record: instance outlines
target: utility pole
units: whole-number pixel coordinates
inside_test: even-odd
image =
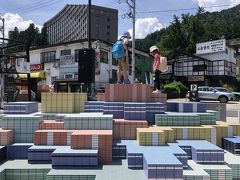
[[[88,47],[90,51],[91,48],[91,0],[88,0]]]
[[[132,36],[132,83],[135,83],[135,26],[136,16],[135,18],[136,10],[136,0],[126,0],[126,4],[127,3],[129,7],[129,11],[121,16],[124,20],[127,16],[127,18],[132,18],[133,33]],[[119,4],[120,3],[122,2],[119,0]]]
[[[89,61],[93,61],[94,60],[93,64],[91,64],[95,67],[95,59],[91,59],[90,56],[91,58],[91,53],[95,53],[95,52],[92,48],[92,44],[91,40],[92,42],[91,35],[91,9],[92,3],[91,5],[91,0],[88,0],[88,46],[89,54],[88,52],[89,56]],[[94,99],[95,95],[95,68],[94,69],[94,82],[90,83],[89,85],[90,91],[89,89],[90,93],[90,98],[93,99]]]
[[[136,82],[135,81],[135,16],[136,4],[136,0],[132,0],[133,2],[133,18],[132,16],[133,22],[133,28],[132,43],[132,83]]]
[[[3,103],[5,91],[5,86],[4,88],[5,84],[4,86],[5,82],[5,79],[4,74],[1,74],[0,77],[1,77],[0,88],[0,108],[3,108]],[[0,20],[2,20],[2,29],[0,29],[2,31],[2,35],[3,39],[2,46],[5,46],[5,38],[4,40],[5,36],[5,21],[4,17],[0,16]],[[5,50],[2,50],[3,56],[5,52],[3,51]]]
[[[3,46],[4,44],[5,40],[4,42],[5,34],[5,21],[4,17],[0,16],[0,20],[2,20],[2,28],[1,28],[3,40]]]

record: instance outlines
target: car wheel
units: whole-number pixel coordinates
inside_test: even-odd
[[[235,101],[239,101],[240,100],[240,96],[236,95],[235,96]]]
[[[220,96],[219,99],[220,103],[227,103],[228,102],[228,98],[225,96]]]

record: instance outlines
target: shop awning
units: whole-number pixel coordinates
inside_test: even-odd
[[[45,78],[45,74],[44,71],[39,71],[41,72],[34,72],[30,73],[30,77],[33,78]],[[27,74],[19,74],[19,78],[24,79],[26,79],[27,78]]]

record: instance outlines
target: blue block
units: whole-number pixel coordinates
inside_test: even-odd
[[[192,104],[186,103],[184,103],[183,106],[183,112],[193,112],[193,108]]]
[[[5,146],[0,146],[0,162],[5,161],[3,160],[7,160],[6,159],[7,155],[6,157],[7,147]]]
[[[28,149],[32,146],[34,145],[31,143],[14,143],[16,144],[8,145],[7,148],[7,159],[11,160],[16,159],[27,159],[28,157]]]

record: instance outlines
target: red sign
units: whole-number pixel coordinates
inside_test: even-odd
[[[38,71],[43,70],[43,64],[31,64],[30,67],[30,71]]]

